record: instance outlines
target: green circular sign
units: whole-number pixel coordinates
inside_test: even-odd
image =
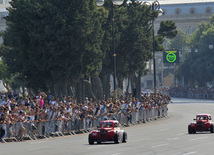
[[[167,61],[170,62],[175,62],[176,60],[176,55],[173,53],[168,53],[166,56]]]

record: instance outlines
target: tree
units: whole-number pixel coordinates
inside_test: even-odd
[[[190,42],[189,44],[192,50],[192,51],[188,56],[184,62],[179,66],[177,77],[180,78],[184,76],[185,81],[189,87],[194,87],[196,86],[205,87],[207,82],[213,82],[214,80],[213,76],[214,72],[213,66],[214,67],[213,61],[214,51],[213,49],[209,49],[209,45],[213,45],[214,33],[214,29],[213,20],[214,16],[210,19],[210,23],[207,23],[203,22],[199,25],[199,29],[192,34],[191,37]],[[195,50],[196,48],[198,52],[194,52]]]
[[[67,0],[63,1],[55,0],[49,0],[45,1],[41,0],[15,0],[11,2],[11,7],[8,8],[9,14],[10,15],[5,18],[8,26],[3,37],[5,46],[11,49],[3,53],[3,60],[8,66],[8,70],[13,74],[18,73],[22,78],[26,80],[26,86],[37,90],[41,89],[46,90],[51,89],[53,94],[55,92],[54,88],[58,85],[61,87],[69,87],[80,79],[84,79],[84,76],[96,75],[98,70],[101,65],[101,59],[103,55],[102,51],[100,49],[101,39],[103,35],[100,20],[99,22],[100,14],[96,9],[94,1],[86,0]]]
[[[187,47],[188,43],[188,39],[189,39],[186,33],[185,34],[182,30],[178,30],[178,35],[177,33],[176,37],[169,41],[168,46],[167,48],[170,49],[181,49],[183,46],[184,48]]]
[[[117,57],[117,61],[119,62],[117,66],[117,75],[118,81],[123,81],[125,77],[126,78],[132,78],[136,86],[136,94],[139,98],[141,89],[140,91],[141,82],[138,80],[142,75],[145,70],[147,60],[148,62],[152,57],[152,51],[151,53],[152,46],[151,29],[151,25],[149,25],[149,22],[156,17],[151,16],[149,7],[145,5],[144,6],[142,2],[131,1],[131,3],[127,4],[126,7],[126,14],[127,18],[124,22],[123,27],[121,25],[121,31],[122,31],[120,39],[120,41],[118,44]]]
[[[146,62],[150,60],[152,57],[153,40],[152,39],[152,28],[151,21],[158,17],[158,11],[152,11],[150,7],[141,2],[136,1],[132,0],[128,5],[125,0],[124,4],[120,7],[115,7],[115,23],[115,46],[117,58],[117,78],[118,86],[123,90],[122,83],[125,78],[129,78],[134,79],[131,81],[135,81],[137,88],[137,96],[140,97],[140,76],[147,74],[146,66]],[[112,74],[113,68],[113,58],[112,37],[111,35],[112,31],[111,26],[112,14],[112,3],[108,1],[104,4],[105,8],[109,10],[109,15],[107,20],[104,25],[105,33],[104,37],[105,39],[102,47],[106,52],[103,62],[103,66],[102,75]],[[162,45],[165,37],[172,38],[177,34],[175,23],[171,21],[161,22],[161,28],[158,33],[158,36],[155,37],[155,50],[164,50]]]
[[[158,11],[154,10],[151,10],[150,6],[144,5],[144,3],[132,0],[127,6],[127,18],[126,23],[124,27],[120,42],[118,57],[120,64],[118,67],[118,76],[122,79],[126,77],[132,77],[135,84],[137,93],[136,94],[137,97],[140,98],[141,90],[141,76],[147,74],[146,66],[146,62],[152,58],[153,44],[153,37],[151,21],[156,19],[158,16]],[[177,32],[176,27],[174,22],[170,21],[160,22],[160,28],[158,32],[157,36],[155,36],[155,42],[154,51],[160,51],[164,49],[162,43],[166,40],[163,38],[172,38],[176,36]]]
[[[104,7],[99,8],[95,6],[95,2],[90,0],[64,0],[63,2],[58,0],[12,0],[11,5],[8,9],[10,15],[5,18],[8,26],[3,36],[4,42],[3,48],[7,49],[2,52],[3,60],[7,67],[8,72],[13,75],[18,75],[26,86],[35,90],[50,90],[52,94],[59,92],[67,95],[71,86],[76,88],[76,94],[78,94],[78,99],[83,98],[84,94],[83,87],[83,83],[87,81],[88,90],[95,90],[97,96],[102,100],[102,84],[100,78],[109,80],[109,75],[113,73],[113,69],[112,28],[111,24],[112,18],[112,3],[109,1],[105,1]],[[119,7],[115,7],[115,45],[117,56],[117,75],[119,84],[125,78],[132,77],[136,79],[135,72],[140,76],[136,77],[139,79],[141,74],[146,73],[145,66],[146,62],[152,58],[152,33],[151,20],[157,18],[158,12],[152,10],[147,6],[140,2],[136,2],[132,0],[132,4],[127,4],[125,0],[123,5]],[[173,22],[163,22],[161,25],[161,31],[155,39],[155,50],[161,49],[164,38],[173,36],[175,26]],[[91,87],[87,79],[90,75],[93,86]],[[108,85],[110,83],[102,81]],[[59,96],[63,94],[58,93]]]

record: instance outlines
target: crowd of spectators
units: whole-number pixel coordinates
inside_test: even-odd
[[[116,99],[111,98],[107,100],[102,100],[94,101],[91,99],[86,98],[84,103],[77,103],[77,99],[70,96],[64,96],[61,101],[58,97],[52,96],[48,97],[44,92],[40,92],[37,96],[28,96],[23,99],[20,99],[12,95],[0,94],[0,117],[1,137],[5,136],[4,135],[4,130],[6,130],[6,125],[8,124],[12,126],[14,123],[19,122],[25,123],[28,122],[40,122],[58,120],[64,120],[66,121],[78,119],[80,120],[84,118],[90,118],[92,119],[102,115],[103,119],[108,119],[108,116],[117,113],[122,113],[127,114],[133,111],[136,111],[141,109],[154,108],[158,108],[167,104],[172,100],[168,95],[158,94],[155,96],[149,93],[143,94],[142,95],[141,99],[136,98]]]
[[[207,88],[203,87],[199,88],[201,87],[195,88],[190,88],[179,86],[175,86],[177,87],[170,87],[169,92],[170,95],[172,96],[179,97],[179,96],[181,97],[185,95],[187,97],[193,97],[197,95],[214,95],[214,88]]]

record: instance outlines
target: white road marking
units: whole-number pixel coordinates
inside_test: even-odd
[[[176,137],[174,138],[167,138],[167,140],[176,140],[181,138]]]
[[[120,155],[122,153],[113,153],[115,154],[111,154],[114,155]]]
[[[30,142],[30,144],[40,144],[48,142],[46,141],[40,141],[36,142]]]
[[[30,151],[36,150],[47,149],[49,148],[45,146],[44,146],[43,147],[35,148],[36,147],[32,148],[27,149]]]
[[[198,153],[194,151],[195,152],[189,152],[182,155],[188,155]]]
[[[185,133],[179,133],[175,135],[177,135],[178,136],[187,134]]]
[[[201,137],[197,138],[189,139],[193,141],[194,140],[196,140],[208,138],[209,137]]]
[[[160,147],[165,146],[169,145],[167,144],[169,143],[164,143],[166,144],[163,144],[152,146],[152,148]]]
[[[95,146],[86,148],[87,149],[94,149],[99,148],[105,146],[103,145],[99,145]]]
[[[168,131],[170,129],[162,129],[159,131]]]
[[[152,138],[142,138],[144,139],[140,139],[130,140],[136,142],[141,141],[148,140]]]

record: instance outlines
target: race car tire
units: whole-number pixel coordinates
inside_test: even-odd
[[[125,143],[127,142],[127,133],[125,132],[123,132],[123,137],[122,142]]]
[[[188,129],[188,133],[191,134],[193,133],[191,128],[189,124]]]
[[[94,140],[91,136],[91,134],[89,134],[88,140],[90,145],[93,145],[94,144]]]
[[[114,140],[115,144],[118,144],[119,143],[118,138],[119,135],[116,133],[115,132]]]
[[[211,124],[210,129],[210,133],[213,133],[214,132],[213,129],[213,124]]]
[[[196,134],[196,130],[195,129],[193,130],[192,128],[192,133],[195,134]]]
[[[98,143],[97,141],[97,144],[101,144],[100,140]]]

